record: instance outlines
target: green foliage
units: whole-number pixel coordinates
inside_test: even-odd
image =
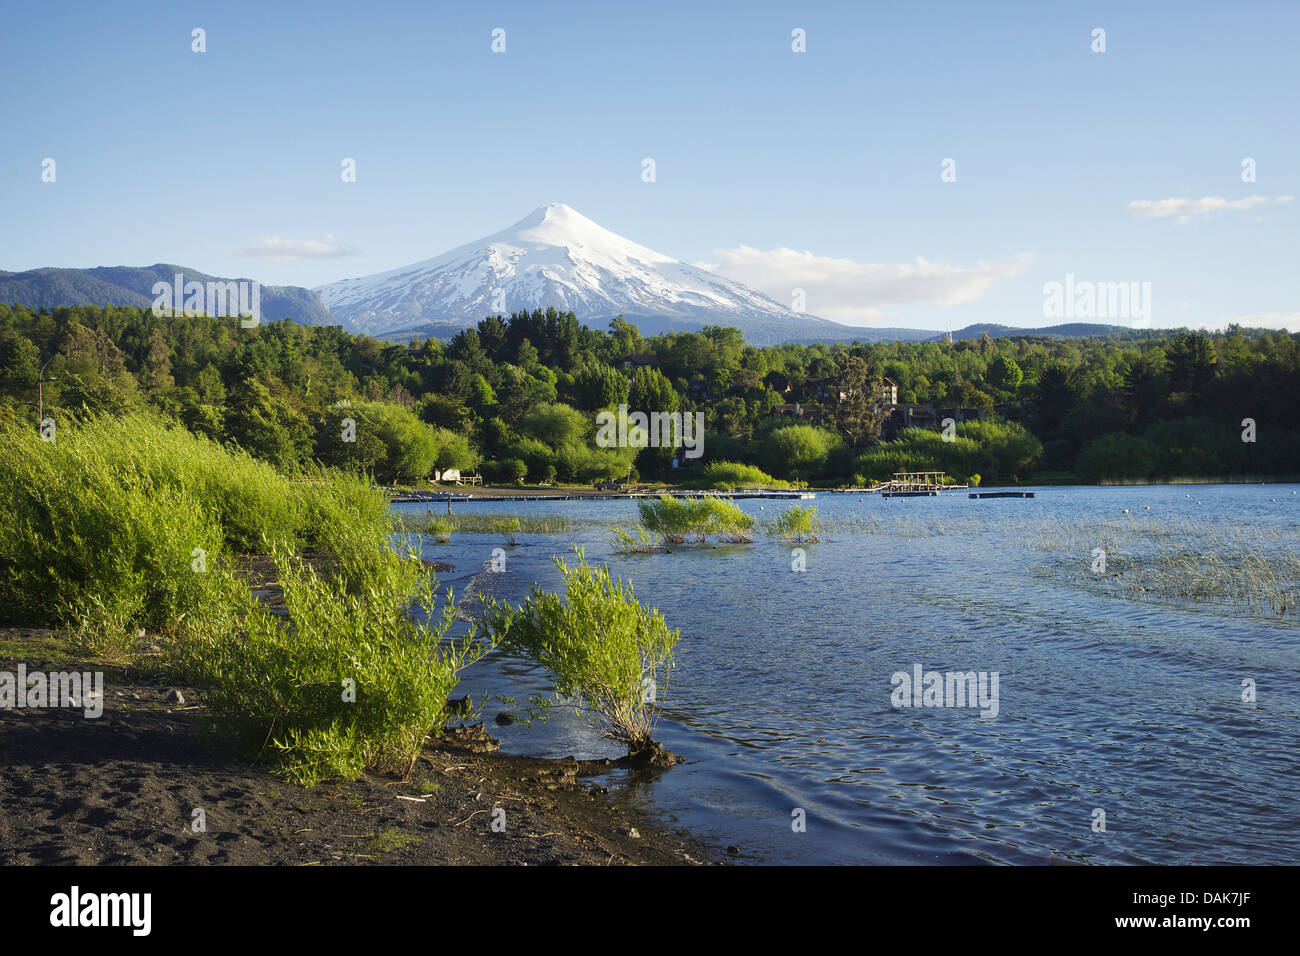
[[[900,402],[931,404],[936,411],[975,408],[1022,425],[1047,449],[1041,467],[1068,471],[1080,449],[1109,433],[1142,436],[1157,446],[1156,475],[1300,474],[1300,432],[1293,413],[1300,401],[1300,334],[1233,328],[1214,334],[1176,330],[1129,331],[1096,338],[1005,337],[953,342],[747,346],[736,330],[716,327],[644,338],[631,323],[616,319],[606,333],[586,328],[571,314],[539,309],[485,320],[447,344],[432,340],[396,346],[329,327],[281,320],[244,331],[234,319],[153,316],[150,310],[115,306],[58,307],[43,311],[0,303],[0,416],[34,423],[36,401],[59,423],[86,411],[117,415],[147,409],[178,420],[195,433],[236,445],[284,473],[295,473],[314,460],[388,481],[423,478],[433,469],[473,469],[480,453],[490,462],[524,461],[532,481],[588,482],[625,475],[634,461],[640,474],[679,481],[667,449],[601,449],[565,410],[583,417],[626,401],[634,412],[702,411],[708,416],[707,460],[750,460],[777,479],[839,482],[864,476],[857,462],[876,447],[885,404],[877,382],[883,373],[898,383]],[[994,442],[991,478],[1028,477],[1027,455],[1002,454]],[[1245,416],[1257,420],[1261,438],[1257,443],[1230,443]],[[356,442],[340,442],[339,420],[352,412],[358,426]],[[803,416],[794,421],[769,414],[782,402],[800,403]],[[45,365],[50,378],[39,397],[36,378]],[[707,384],[707,398],[687,385],[700,378]],[[797,425],[818,431],[779,434]],[[622,361],[637,355],[631,374]]]
[[[1041,444],[1022,426],[1012,423],[971,421],[957,424],[953,440],[945,440],[942,433],[918,429],[906,429],[892,442],[878,444],[859,457],[854,464],[854,471],[870,481],[887,481],[897,471],[942,471],[960,482],[968,483],[971,476],[976,474],[1011,480],[1026,477],[1035,465],[1042,453]]]
[[[673,664],[673,650],[681,635],[668,627],[660,611],[645,608],[636,599],[631,585],[612,578],[607,568],[590,568],[579,549],[577,563],[571,566],[558,557],[554,559],[564,581],[564,596],[546,592],[534,585],[523,605],[516,609],[493,605],[488,612],[488,627],[501,645],[536,660],[552,674],[557,695],[567,699],[605,735],[628,746],[630,753],[637,754],[650,747],[664,685]]]
[[[1015,392],[1020,386],[1023,381],[1023,372],[1017,363],[1007,355],[1000,355],[989,365],[987,374],[988,382],[996,389],[1007,392]]]
[[[752,489],[785,487],[787,483],[776,480],[756,466],[727,461],[713,461],[704,466],[698,481],[699,487],[721,490],[736,488]]]
[[[532,534],[569,534],[574,528],[574,522],[565,515],[553,514],[532,514],[520,515],[471,511],[455,511],[451,514],[431,513],[427,515],[407,515],[401,522],[404,529],[426,533],[443,539],[454,532],[514,535],[521,533]]]
[[[512,546],[516,544],[516,534],[521,531],[521,522],[518,516],[510,515],[506,515],[498,518],[495,522],[495,529],[498,533],[502,534],[508,544]]]
[[[435,429],[420,421],[411,410],[399,406],[370,404],[367,410],[375,424],[376,433],[386,449],[382,470],[395,481],[401,478],[423,478],[430,474],[436,464],[440,450],[439,436]]]
[[[313,468],[294,483],[244,452],[225,448],[148,415],[121,418],[89,417],[60,426],[55,442],[44,442],[29,428],[0,424],[0,505],[9,520],[0,525],[0,607],[7,622],[63,625],[73,646],[99,656],[123,659],[135,651],[137,628],[163,647],[166,667],[203,690],[218,728],[250,756],[261,755],[304,784],[331,776],[354,777],[366,768],[387,772],[407,769],[426,734],[438,728],[457,673],[487,648],[478,642],[445,640],[452,604],[437,612],[435,585],[419,558],[394,551],[387,501],[361,478]],[[255,597],[232,555],[246,551],[273,555],[287,615],[282,617]],[[344,680],[355,681],[355,701],[343,698]]]
[[[1140,437],[1121,433],[1106,434],[1089,443],[1081,449],[1076,464],[1076,471],[1086,479],[1093,481],[1108,477],[1139,479],[1149,478],[1155,473],[1159,459],[1158,451],[1152,443]]]
[[[450,595],[440,611],[434,581],[417,557],[388,550],[378,553],[342,547],[337,570],[320,572],[296,556],[278,551],[275,562],[288,616],[287,621],[256,600],[232,578],[224,601],[214,602],[213,611],[184,622],[168,652],[178,672],[204,690],[216,728],[252,758],[265,757],[296,782],[310,786],[325,778],[353,779],[365,770],[397,774],[408,773],[426,735],[441,729],[448,697],[456,686],[459,672],[491,648],[470,636],[454,642],[444,637],[456,614]]]
[[[748,534],[755,521],[729,500],[713,497],[679,499],[665,495],[655,499],[644,499],[636,501],[641,528],[649,535],[656,536],[665,544],[682,544],[688,541],[703,542],[711,535],[728,542],[743,543],[750,541]]]
[[[768,529],[768,534],[782,538],[785,542],[800,543],[814,543],[818,541],[818,534],[826,530],[826,525],[818,518],[816,506],[805,507],[798,505],[792,505],[779,513]]]
[[[481,469],[484,478],[490,482],[502,484],[510,484],[522,481],[528,473],[528,465],[520,458],[508,458],[500,460],[484,462]]]
[[[841,439],[833,433],[815,426],[798,424],[780,427],[770,432],[759,447],[759,458],[767,472],[790,479],[806,481],[821,475],[825,469],[830,454],[842,444]]]

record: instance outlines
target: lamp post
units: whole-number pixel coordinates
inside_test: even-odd
[[[50,378],[45,378],[45,371],[54,356],[51,356],[42,366],[38,378],[38,428],[44,420],[43,409],[43,384],[48,381],[51,382],[58,380],[52,377]]]

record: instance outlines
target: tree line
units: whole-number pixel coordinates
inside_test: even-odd
[[[1232,327],[1221,333],[1153,329],[1085,340],[1024,336],[955,342],[750,346],[737,329],[721,327],[643,337],[634,324],[617,318],[601,331],[553,309],[489,317],[445,342],[431,339],[403,344],[283,320],[244,330],[234,319],[156,316],[146,308],[84,306],[38,309],[0,304],[0,417],[35,420],[41,397],[48,417],[151,410],[217,440],[234,444],[288,473],[313,461],[370,473],[382,481],[412,481],[449,469],[481,472],[488,480],[588,482],[632,474],[648,479],[686,477],[699,465],[735,461],[782,480],[836,483],[873,481],[893,470],[945,469],[958,478],[1024,479],[1035,473],[1090,480],[1226,475],[1288,475],[1300,472],[1300,431],[1294,424],[1300,389],[1300,335]],[[704,458],[675,470],[671,449],[599,448],[593,440],[596,412],[621,405],[643,412],[705,412]],[[954,433],[895,431],[899,415],[881,385],[886,378],[897,385],[899,404],[966,410]]]

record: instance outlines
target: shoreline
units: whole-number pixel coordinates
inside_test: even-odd
[[[563,501],[639,501],[666,495],[676,498],[722,498],[730,500],[770,500],[795,502],[814,500],[821,496],[842,495],[879,495],[883,488],[827,487],[811,487],[800,491],[776,489],[741,489],[729,491],[678,488],[661,486],[628,492],[599,491],[589,488],[535,488],[511,486],[475,486],[474,490],[422,490],[411,492],[383,489],[389,493],[389,504],[458,505],[480,503]],[[1002,489],[1046,488],[1105,488],[1195,486],[1245,486],[1300,483],[1300,479],[1286,476],[1263,478],[1177,478],[1161,481],[1136,481],[1114,480],[1089,483],[1085,482],[1052,480],[989,483],[976,486],[954,485],[940,492],[960,492],[971,490],[987,492]]]
[[[698,865],[722,862],[720,850],[668,830],[642,812],[622,806],[600,780],[609,762],[521,757],[500,752],[480,723],[428,741],[405,781],[366,773],[354,782],[327,782],[308,790],[227,753],[219,742],[201,734],[202,694],[160,681],[131,667],[104,664],[66,654],[48,628],[0,627],[0,671],[15,672],[20,662],[30,671],[97,670],[104,673],[103,715],[88,720],[79,709],[0,709],[0,740],[6,765],[0,781],[0,865],[347,865]],[[200,815],[205,829],[194,830]]]

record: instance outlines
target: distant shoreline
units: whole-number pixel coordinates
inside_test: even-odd
[[[654,485],[635,486],[629,491],[598,490],[591,487],[475,486],[429,486],[425,488],[390,489],[394,504],[446,504],[449,496],[451,505],[507,499],[522,501],[553,500],[636,500],[659,494],[677,495],[706,494],[711,490],[676,486]],[[1032,487],[1124,487],[1197,485],[1259,485],[1300,483],[1300,476],[1251,476],[1177,477],[1161,480],[1133,480],[1114,478],[1092,482],[1053,476],[1014,482],[998,482],[974,486],[981,490]],[[803,489],[736,489],[735,497],[799,502],[804,495],[876,494],[875,490],[848,486],[810,487]],[[728,493],[714,490],[715,495]]]

